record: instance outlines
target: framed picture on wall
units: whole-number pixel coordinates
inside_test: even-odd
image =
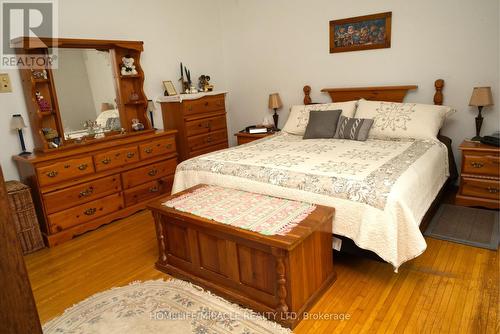
[[[392,12],[381,13],[330,21],[329,28],[330,53],[386,48],[390,48],[391,44],[391,24]]]
[[[163,82],[165,93],[164,95],[166,96],[170,96],[177,95],[177,93],[173,84],[172,81],[163,81]]]

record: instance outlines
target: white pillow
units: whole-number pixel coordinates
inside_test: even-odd
[[[355,115],[356,118],[364,118],[373,119],[374,123],[369,133],[369,138],[385,139],[398,138],[431,139],[436,139],[439,131],[442,126],[445,119],[448,115],[454,112],[452,108],[445,106],[410,103],[399,103],[379,101],[369,101],[363,99],[359,100],[357,109]]]
[[[305,132],[306,127],[309,121],[309,114],[311,110],[317,110],[321,111],[330,110],[342,110],[341,115],[351,118],[353,117],[355,112],[356,108],[357,101],[350,101],[344,102],[322,104],[302,105],[295,105],[291,107],[288,119],[284,126],[282,130],[288,133],[303,136]]]

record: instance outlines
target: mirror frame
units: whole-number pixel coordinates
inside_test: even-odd
[[[147,115],[147,98],[144,92],[144,73],[140,62],[140,58],[143,47],[143,41],[101,40],[94,39],[40,38],[20,37],[12,40],[11,44],[18,54],[37,55],[47,56],[50,48],[94,49],[109,52],[111,60],[116,93],[117,105],[119,111],[121,125],[124,131],[114,131],[106,132],[102,138],[94,138],[88,135],[81,141],[64,139],[64,134],[53,74],[50,65],[38,68],[20,69],[21,76],[34,139],[35,151],[42,152],[51,152],[106,140],[113,140],[124,136],[142,134],[154,131]],[[133,57],[137,72],[135,75],[121,75],[122,58],[126,55]],[[60,144],[56,149],[44,133],[43,128],[50,128],[56,130],[60,140]],[[36,99],[36,91],[42,92],[45,100],[50,104],[51,110],[47,112],[40,109]],[[31,70],[47,70],[47,79],[34,78]],[[134,131],[132,127],[132,119],[138,119],[144,126],[144,130]],[[138,99],[131,99],[132,92],[138,95]]]

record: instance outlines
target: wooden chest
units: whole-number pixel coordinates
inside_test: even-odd
[[[156,200],[148,205],[154,214],[159,250],[159,256],[156,267],[160,270],[202,286],[228,299],[262,313],[270,319],[292,328],[296,326],[301,319],[302,314],[310,308],[335,279],[332,257],[332,222],[334,209],[320,206],[290,232],[284,236],[277,235],[269,236],[223,224],[169,208],[161,204],[171,198],[182,195],[198,187],[194,187],[171,197]]]
[[[175,131],[159,131],[150,133],[139,134],[97,143],[51,153],[14,157],[17,164],[22,181],[31,186],[43,236],[50,247],[69,240],[73,237],[145,208],[145,204],[152,199],[170,192],[177,163],[176,153]]]
[[[456,198],[456,204],[467,206],[481,206],[493,209],[500,209],[500,148],[479,143],[473,142],[463,142],[459,147],[462,152],[462,159],[459,191]]]
[[[164,129],[170,129],[177,130],[177,140],[179,156],[179,161],[181,161],[203,154],[226,148],[228,147],[228,141],[225,104],[225,93],[215,93],[210,93],[188,94],[179,96],[160,98],[161,103]]]

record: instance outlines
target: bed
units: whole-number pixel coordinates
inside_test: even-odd
[[[173,194],[200,183],[211,184],[334,207],[336,211],[332,233],[352,240],[360,248],[374,252],[382,259],[392,264],[396,270],[401,264],[418,256],[426,250],[426,242],[419,228],[421,222],[450,176],[449,161],[449,148],[439,140],[419,139],[403,139],[393,140],[371,139],[360,141],[337,139],[304,139],[300,136],[284,132],[249,143],[183,161],[178,165],[173,186]],[[416,86],[394,86],[347,89],[324,89],[333,99],[339,102],[362,98],[369,100],[402,101],[407,91]],[[443,81],[436,81],[435,104],[441,104]],[[305,86],[304,105],[311,105],[310,88]]]

